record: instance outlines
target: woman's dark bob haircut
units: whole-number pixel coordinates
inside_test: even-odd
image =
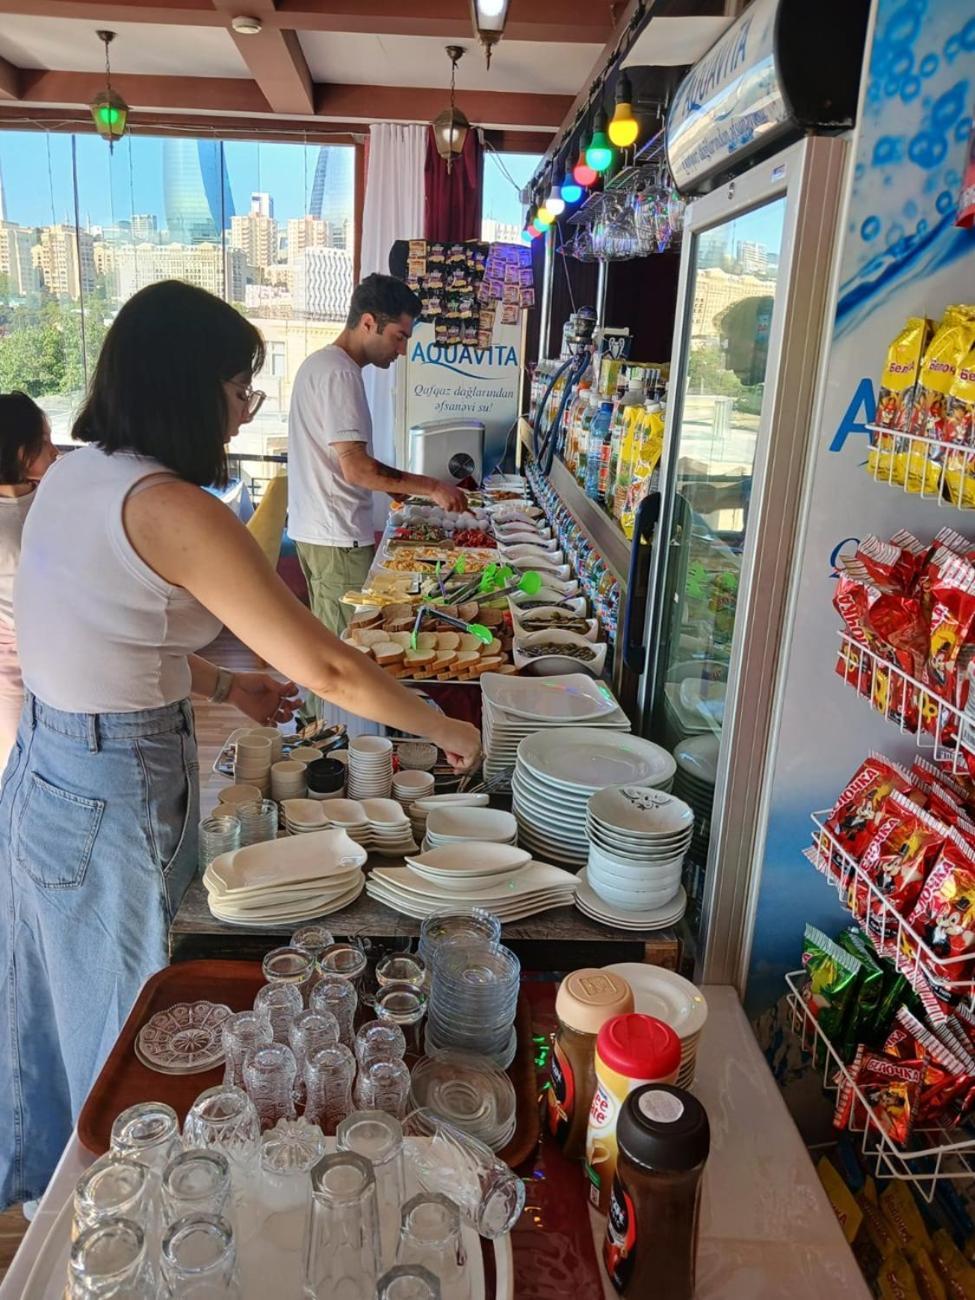
[[[44,441],[45,429],[45,413],[27,394],[16,390],[0,395],[0,483],[7,485],[16,485],[26,482],[25,468],[40,452]]]
[[[73,427],[74,439],[99,445],[105,452],[128,451],[154,458],[185,480],[203,486],[227,483],[226,433],[228,413],[224,383],[239,375],[250,376],[262,367],[265,348],[258,330],[234,308],[204,290],[171,279],[143,288],[125,303],[107,333],[84,406]]]

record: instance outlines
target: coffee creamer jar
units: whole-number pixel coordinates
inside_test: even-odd
[[[590,1110],[586,1143],[586,1174],[590,1183],[590,1201],[603,1214],[608,1212],[618,1153],[616,1131],[619,1113],[629,1094],[640,1085],[654,1082],[671,1083],[676,1082],[681,1060],[681,1044],[676,1032],[661,1020],[637,1013],[618,1016],[606,1022],[598,1032],[594,1061],[596,1087]]]

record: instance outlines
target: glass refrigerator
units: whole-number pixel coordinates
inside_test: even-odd
[[[685,961],[699,980],[742,985],[761,862],[769,781],[767,754],[776,721],[780,675],[789,632],[793,569],[808,493],[808,453],[820,391],[848,150],[842,138],[808,137],[689,205],[686,215],[659,499],[644,502],[656,519],[642,628],[639,730],[674,753],[677,763],[674,791],[694,807],[697,827],[684,872],[689,904],[682,926]]]

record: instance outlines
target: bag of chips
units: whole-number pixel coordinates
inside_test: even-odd
[[[932,322],[924,318],[910,318],[889,347],[879,386],[875,423],[884,430],[909,430],[912,403],[921,363],[933,327]],[[895,438],[891,435],[882,431],[871,435],[871,446],[868,452],[867,472],[875,479],[890,480],[894,472]]]
[[[946,461],[945,484],[949,497],[955,505],[971,508],[975,505],[975,348],[972,348],[960,363],[949,390],[945,440],[958,446],[958,450],[949,450]]]
[[[874,884],[877,894],[870,891],[861,880],[857,880],[853,910],[856,917],[866,921],[873,933],[883,933],[891,927],[888,913],[877,893],[898,913],[905,916],[912,910],[926,877],[950,832],[947,827],[901,792],[895,791],[887,798],[882,811],[882,818],[874,836],[863,852],[860,865],[864,874]]]
[[[865,1112],[859,1096],[853,1093],[852,1127],[858,1131],[869,1125],[878,1128],[897,1146],[904,1147],[911,1136],[918,1097],[924,1074],[923,1064],[919,1061],[896,1060],[884,1055],[867,1050],[862,1054],[854,1081],[869,1110],[869,1117]]]
[[[923,682],[936,694],[952,703],[957,701],[957,665],[961,649],[969,640],[975,613],[975,567],[955,555],[940,566],[930,585],[931,607],[928,634],[928,647],[923,673]]]
[[[909,919],[911,924],[935,957],[943,959],[930,970],[926,970],[936,994],[949,1000],[958,984],[963,985],[972,978],[972,958],[975,954],[975,852],[951,831],[922,889]]]
[[[884,971],[868,938],[855,925],[842,930],[835,941],[860,962],[859,980],[853,1003],[853,1010],[848,1023],[847,1040],[853,1043],[874,1041],[877,1029],[877,1018],[884,987]]]
[[[966,308],[949,307],[924,352],[911,411],[910,432],[912,439],[922,438],[936,442],[946,442],[948,396],[959,368],[975,342],[975,324]],[[895,455],[895,478],[913,492],[938,491],[944,450],[926,443],[899,439]]]
[[[807,1007],[825,1035],[840,1053],[844,1054],[846,1024],[851,1016],[860,970],[860,963],[855,957],[814,926],[806,924],[802,961],[809,980],[803,991]]]
[[[909,793],[911,786],[910,778],[904,770],[887,758],[874,752],[860,766],[837,800],[825,824],[828,831],[846,853],[858,862],[876,831],[886,798],[895,791]]]

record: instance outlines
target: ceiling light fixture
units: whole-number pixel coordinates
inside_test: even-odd
[[[553,182],[548,195],[544,202],[544,206],[554,217],[558,217],[564,212],[566,204],[565,199],[561,196],[558,184]]]
[[[552,225],[555,218],[553,213],[550,212],[544,203],[538,210],[535,217],[535,225],[544,229]]]
[[[585,159],[588,166],[598,173],[603,173],[609,168],[613,160],[613,150],[609,143],[606,133],[607,122],[605,110],[598,108],[594,116],[593,123],[593,134],[585,154]]]
[[[585,145],[581,142],[578,158],[572,171],[573,178],[582,188],[588,188],[595,184],[598,178],[598,173],[587,164],[585,154]]]
[[[609,140],[619,148],[628,148],[636,142],[639,134],[639,125],[633,113],[632,102],[632,87],[629,77],[622,72],[617,83],[615,95],[616,107],[608,128]]]
[[[508,14],[509,0],[471,0],[471,8],[474,33],[484,48],[487,68],[490,67],[493,48],[502,38]]]
[[[466,51],[464,47],[452,45],[446,47],[446,52],[451,61],[450,107],[439,114],[433,123],[435,142],[438,154],[445,160],[448,174],[451,172],[453,160],[462,153],[470,125],[468,118],[455,104],[455,78],[457,64]]]
[[[101,136],[108,141],[111,153],[116,139],[121,139],[125,132],[129,108],[125,101],[111,86],[110,73],[109,47],[116,34],[113,30],[96,30],[97,37],[105,44],[105,63],[106,89],[95,97],[89,106],[96,129]]]
[[[574,204],[582,198],[583,186],[576,180],[567,163],[560,187],[561,198],[568,204]]]
[[[231,19],[231,26],[233,31],[241,35],[256,35],[261,33],[263,29],[262,21],[256,17],[245,15],[236,16]]]

